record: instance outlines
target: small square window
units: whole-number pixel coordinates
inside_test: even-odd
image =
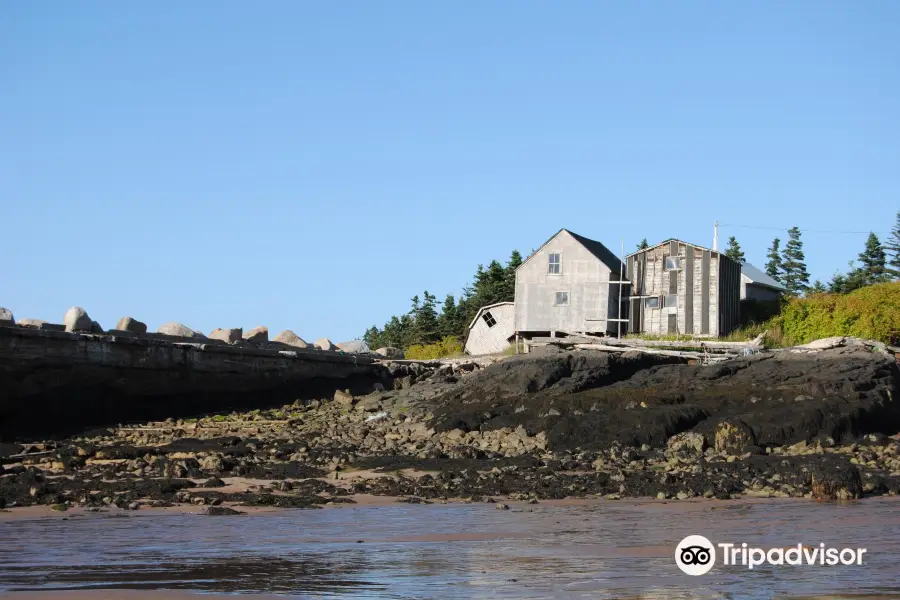
[[[555,299],[554,306],[568,306],[569,300],[568,292],[565,291],[561,292],[555,292]]]
[[[680,256],[665,256],[665,270],[680,270],[681,268]]]
[[[677,308],[678,303],[677,302],[677,294],[670,294],[665,296],[664,301],[664,306],[667,308]]]
[[[489,328],[492,328],[496,323],[496,321],[490,312],[485,312],[482,316],[483,319],[486,323]]]
[[[645,308],[655,309],[659,308],[659,297],[650,297],[645,299]]]
[[[549,255],[548,274],[561,274],[561,254],[557,253],[550,253]]]

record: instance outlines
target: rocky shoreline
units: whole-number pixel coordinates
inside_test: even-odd
[[[900,494],[900,377],[895,357],[860,348],[758,354],[708,366],[636,352],[555,351],[551,348],[540,354],[507,358],[490,365],[469,360],[446,363],[385,362],[395,387],[386,391],[380,383],[365,397],[338,391],[329,399],[299,401],[279,408],[107,428],[63,439],[0,444],[0,509],[49,504],[55,510],[200,506],[214,514],[233,514],[245,507],[307,508],[354,502],[354,495],[395,496],[405,502],[482,501],[506,507],[505,501],[536,502],[552,499],[601,497],[611,499],[641,497],[664,499],[763,497],[845,499]]]

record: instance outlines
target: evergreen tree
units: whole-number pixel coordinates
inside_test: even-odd
[[[436,298],[426,290],[423,295],[424,299],[415,316],[416,343],[425,344],[430,344],[440,339],[438,323],[438,318],[436,310]]]
[[[895,279],[900,279],[900,211],[898,211],[896,217],[896,221],[890,235],[884,245],[887,255],[887,265],[886,270],[889,275]]]
[[[459,319],[459,310],[456,304],[455,298],[452,294],[448,294],[443,302],[442,311],[438,319],[438,327],[441,337],[452,336],[459,336],[462,329]]]
[[[765,272],[771,277],[777,281],[782,282],[783,268],[779,249],[780,243],[780,239],[776,237],[773,241],[771,246],[766,255],[768,260],[766,264]]]
[[[807,294],[808,295],[823,293],[828,291],[825,285],[818,279],[814,281],[812,286],[808,289]]]
[[[828,289],[831,293],[846,294],[867,285],[866,276],[864,270],[854,266],[854,261],[848,261],[848,274],[844,274],[836,273],[829,284]]]
[[[862,277],[866,285],[870,285],[887,281],[889,280],[889,275],[886,271],[886,257],[884,249],[875,233],[871,232],[868,237],[864,251],[859,254],[859,260],[861,264]]]
[[[523,260],[521,255],[516,249],[512,253],[504,271],[504,277],[503,296],[501,301],[514,301],[515,293],[515,277],[516,269],[522,264]]]
[[[643,238],[641,242],[637,245],[636,250],[638,251],[643,250],[649,247],[648,243],[647,238]]]
[[[728,241],[728,249],[726,250],[725,255],[741,264],[745,263],[745,258],[744,254],[741,249],[739,244],[734,236],[731,236]]]
[[[782,254],[782,267],[784,275],[782,282],[790,295],[800,295],[809,285],[809,275],[806,268],[802,242],[800,238],[801,234],[799,228],[795,226],[788,230],[789,239]]]

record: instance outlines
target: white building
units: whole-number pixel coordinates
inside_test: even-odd
[[[467,354],[474,355],[490,354],[503,352],[508,347],[515,334],[515,306],[513,302],[503,302],[482,307],[477,313],[469,326],[464,349]]]
[[[786,290],[784,286],[764,272],[748,263],[744,263],[741,267],[740,299],[743,300],[747,299],[765,302],[777,301]]]

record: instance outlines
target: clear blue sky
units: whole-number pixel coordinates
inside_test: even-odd
[[[270,330],[292,329],[305,338],[350,339],[407,307],[412,294],[459,292],[479,264],[536,248],[562,226],[628,251],[644,236],[653,244],[671,236],[710,246],[713,222],[782,228],[888,232],[900,202],[900,1],[882,1],[474,2],[193,2],[10,2],[0,16],[0,255],[0,304],[23,316],[59,322],[69,305],[81,305],[107,329],[123,314],[139,318],[154,328],[173,319],[206,333],[216,327],[269,325]],[[866,235],[806,233],[804,239],[811,276],[825,280],[861,251]],[[778,231],[722,227],[721,240],[736,234],[750,262],[762,267],[766,248]]]

